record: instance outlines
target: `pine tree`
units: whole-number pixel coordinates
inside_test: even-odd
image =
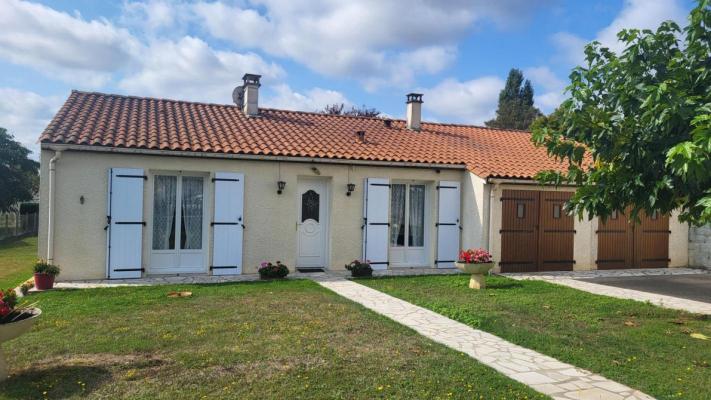
[[[510,70],[504,89],[500,92],[499,99],[498,108],[496,112],[496,118],[485,122],[486,126],[498,128],[527,130],[535,119],[542,115],[540,111],[534,106],[534,90],[529,80],[524,80],[523,74],[519,69],[514,68]]]

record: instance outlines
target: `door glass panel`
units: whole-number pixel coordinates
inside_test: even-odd
[[[394,247],[405,246],[405,204],[406,188],[404,184],[391,184],[391,201],[390,240],[390,245]]]
[[[420,247],[424,246],[424,217],[425,185],[410,185],[409,212],[409,230],[408,245],[411,247]]]
[[[302,215],[301,222],[304,222],[309,219],[313,219],[314,221],[319,222],[320,195],[313,190],[309,190],[302,194]]]
[[[520,219],[523,219],[525,216],[525,204],[523,203],[517,203],[516,217]]]
[[[203,206],[203,178],[199,177],[194,177],[186,176],[182,177],[181,220],[181,249],[197,250],[202,248]]]
[[[553,207],[553,218],[555,219],[559,219],[561,216],[561,205],[557,204],[554,204]]]
[[[153,228],[153,241],[152,245],[153,249],[158,250],[175,249],[175,225],[177,176],[155,176],[154,189]]]

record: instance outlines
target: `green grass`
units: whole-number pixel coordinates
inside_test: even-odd
[[[11,366],[11,376],[0,388],[0,399],[66,398],[213,399],[357,399],[390,398],[419,399],[520,399],[545,397],[460,353],[435,343],[400,325],[343,298],[307,280],[210,285],[156,286],[46,292],[29,296],[31,301],[39,301],[43,314],[31,332],[2,346]],[[191,298],[166,298],[167,292],[178,289],[193,291]]]
[[[596,295],[540,281],[517,281],[498,276],[487,277],[487,290],[475,291],[466,287],[469,277],[464,275],[363,279],[358,282],[437,312],[464,323],[563,361],[595,372],[661,399],[708,399],[711,388],[711,342],[692,338],[689,333],[701,333],[711,338],[711,321],[708,317],[666,309],[643,303]]]
[[[32,276],[32,267],[37,257],[37,236],[30,237],[13,238],[0,241],[0,289],[4,289],[17,286]]]

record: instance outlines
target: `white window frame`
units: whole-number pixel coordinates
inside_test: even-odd
[[[209,245],[209,212],[208,207],[210,194],[210,174],[203,172],[196,172],[157,170],[151,170],[148,175],[150,180],[148,187],[148,200],[147,208],[150,214],[146,220],[148,227],[148,240],[147,244],[148,254],[148,272],[154,274],[191,273],[207,273],[209,270],[209,256],[210,250]],[[154,230],[153,221],[154,199],[156,176],[177,176],[176,189],[176,218],[175,249],[153,249],[153,238]],[[180,249],[180,237],[181,233],[180,224],[182,213],[182,176],[195,177],[199,177],[203,179],[203,204],[202,233],[202,246],[200,250],[192,249]],[[173,272],[165,268],[157,268],[153,265],[152,258],[152,254],[172,254],[176,253],[179,258],[182,253],[191,254],[202,253],[202,267],[199,269],[192,269],[183,271],[177,270]]]

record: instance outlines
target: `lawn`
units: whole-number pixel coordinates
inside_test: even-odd
[[[0,241],[0,288],[4,289],[17,286],[32,276],[32,266],[37,257],[37,236],[32,237],[12,238]]]
[[[545,398],[539,394],[460,353],[433,342],[402,326],[343,298],[308,280],[201,285],[135,287],[47,292],[30,296],[30,300],[39,302],[44,314],[30,333],[4,345],[11,368],[11,378],[0,386],[0,399],[66,398],[223,399],[296,399],[371,398],[429,399],[474,398],[492,399]],[[179,289],[193,291],[190,298],[167,298],[166,293]]]
[[[464,275],[397,277],[359,280],[358,282],[450,317],[461,322],[561,360],[592,371],[661,399],[681,398],[688,399],[708,399],[711,388],[711,341],[692,338],[690,333],[700,333],[711,337],[711,321],[708,317],[666,309],[643,303],[601,296],[540,281],[520,281],[494,276],[487,278],[488,289],[480,291],[470,290],[467,286],[469,277]]]

